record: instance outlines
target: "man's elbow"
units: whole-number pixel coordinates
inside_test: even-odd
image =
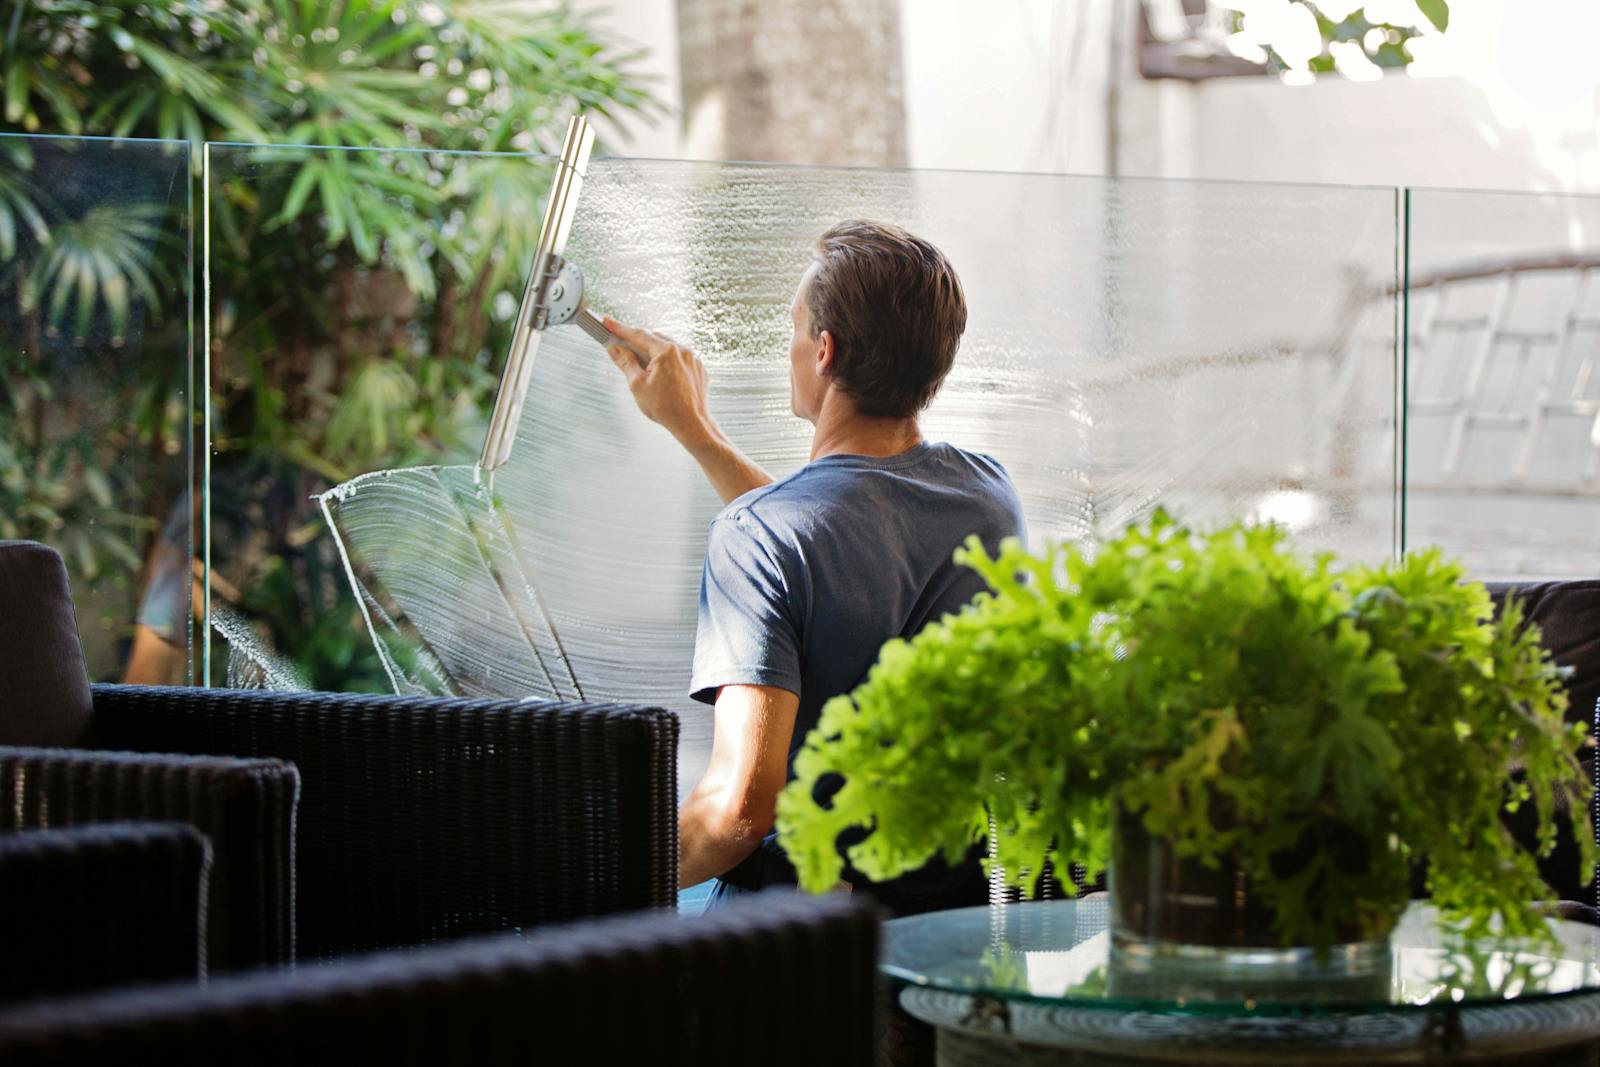
[[[753,803],[732,804],[720,810],[716,815],[711,827],[712,833],[729,847],[737,847],[753,850],[772,829],[774,822],[774,805],[770,802],[764,805]]]

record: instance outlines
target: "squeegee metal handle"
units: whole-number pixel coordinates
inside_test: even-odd
[[[617,345],[632,351],[642,364],[648,364],[650,357],[620,336],[608,330],[601,319],[595,315],[585,301],[579,307],[571,319],[572,324],[576,325],[593,339],[606,347]]]
[[[482,469],[492,471],[506,462],[512,451],[541,334],[546,322],[544,291],[562,257],[573,222],[577,199],[582,187],[595,134],[581,113],[570,120],[562,150],[557,163],[535,254],[533,268],[518,313],[506,366],[503,370],[479,464]]]
[[[577,309],[572,321],[594,340],[607,347],[618,344],[631,348],[621,337],[608,331],[600,318],[595,315],[585,302]]]

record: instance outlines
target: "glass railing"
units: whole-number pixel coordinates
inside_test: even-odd
[[[82,642],[92,680],[184,684],[192,680],[192,627],[202,575],[194,562],[192,484],[191,158],[188,143],[0,134],[0,539],[38,540],[59,549],[68,566]]]
[[[1406,450],[1405,543],[1409,546],[1440,545],[1485,580],[1600,576],[1600,545],[1595,519],[1600,484],[1600,197],[1417,189],[1407,191],[1406,382]]]
[[[212,617],[211,679],[331,688],[634,700],[677,707],[686,723],[682,781],[692,785],[709,746],[709,711],[686,700],[705,527],[721,506],[688,456],[635,409],[621,376],[596,343],[573,326],[553,327],[542,339],[512,460],[489,481],[473,469],[540,215],[550,162],[526,157],[209,145],[206,153]],[[810,427],[789,413],[789,307],[818,233],[844,217],[898,221],[944,248],[964,280],[971,318],[955,369],[925,418],[926,434],[997,456],[1015,478],[1035,542],[1109,532],[1163,504],[1199,521],[1243,514],[1284,522],[1305,545],[1380,560],[1397,549],[1397,195],[1394,190],[598,159],[591,164],[568,249],[598,309],[660,330],[694,347],[710,368],[714,413],[735,443],[780,478],[806,462]]]
[[[66,556],[94,679],[640,700],[676,706],[686,717],[685,781],[704,757],[708,717],[684,699],[705,527],[720,505],[687,456],[636,411],[615,368],[579,329],[558,326],[543,339],[511,462],[488,480],[474,470],[552,174],[545,157],[212,144],[194,161],[185,143],[0,135],[0,537],[41,539]],[[736,443],[780,477],[806,461],[809,427],[788,413],[788,309],[817,233],[845,216],[895,220],[944,247],[963,277],[972,314],[955,370],[925,418],[928,435],[996,455],[1020,487],[1033,540],[1093,537],[1165,505],[1197,521],[1244,515],[1284,523],[1302,544],[1366,560],[1436,544],[1488,579],[1594,576],[1600,569],[1590,518],[1600,482],[1600,197],[595,159],[580,202],[568,255],[586,272],[594,306],[682,339],[708,362],[715,414]],[[196,299],[191,217],[200,215],[205,292]],[[193,360],[196,314],[209,358]]]
[[[0,136],[0,536],[43,539],[68,558],[93,677],[358,689],[670,699],[686,676],[704,527],[719,505],[691,462],[637,412],[600,348],[570,326],[547,334],[512,460],[487,488],[474,471],[552,166],[543,157],[211,144],[194,167],[184,143]],[[596,159],[582,197],[569,254],[587,273],[595,306],[682,338],[709,363],[716,414],[736,442],[778,475],[804,463],[809,428],[787,413],[788,307],[817,232],[848,215],[900,221],[946,248],[967,286],[972,318],[955,370],[927,415],[927,433],[1000,457],[1021,489],[1034,541],[1110,531],[1161,503],[1197,520],[1244,514],[1288,524],[1302,544],[1367,559],[1435,543],[1486,579],[1589,576],[1600,570],[1587,522],[1600,479],[1600,197],[1485,192],[1311,187]],[[205,300],[192,299],[190,173],[202,171]],[[195,369],[209,382],[204,468],[190,473]],[[189,653],[196,605],[209,617],[210,662]],[[210,365],[194,368],[190,307],[198,309]]]

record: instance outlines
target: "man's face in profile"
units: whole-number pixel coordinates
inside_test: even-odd
[[[790,308],[790,313],[793,329],[790,352],[791,386],[791,410],[796,416],[814,423],[817,416],[826,380],[816,369],[817,354],[822,342],[820,337],[813,337],[807,298],[808,284],[817,267],[814,262],[802,276]]]

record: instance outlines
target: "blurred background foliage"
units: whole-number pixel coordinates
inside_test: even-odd
[[[189,140],[194,197],[56,196],[60,181],[22,139],[0,140],[0,287],[13,346],[0,352],[0,536],[38,538],[67,550],[75,582],[109,570],[134,575],[117,640],[135,640],[136,602],[172,564],[160,530],[184,503],[181,488],[151,486],[126,459],[130,440],[165,454],[182,447],[200,410],[185,400],[187,324],[162,296],[185,281],[160,275],[185,262],[200,292],[199,182],[210,179],[211,343],[211,380],[214,595],[231,603],[266,647],[290,650],[307,684],[332,690],[387,687],[311,495],[356,474],[381,467],[468,459],[477,449],[514,308],[542,212],[546,172],[517,157],[448,152],[553,152],[571,112],[659,114],[663,109],[634,70],[637,59],[564,6],[522,0],[18,0],[0,20],[0,131]],[[83,365],[85,345],[102,361],[136,348],[145,371],[99,397],[128,441],[41,415],[67,386],[65,365]],[[217,149],[208,175],[201,142],[381,148],[380,152]],[[188,257],[183,215],[193,210],[195,250]]]

